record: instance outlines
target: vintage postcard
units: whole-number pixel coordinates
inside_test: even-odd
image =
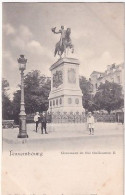
[[[124,34],[125,28],[124,7],[124,3],[81,3],[51,2],[46,3],[40,2],[3,2],[2,5],[2,195],[123,195],[123,150],[124,128]]]

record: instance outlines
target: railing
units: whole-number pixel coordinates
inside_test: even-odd
[[[66,112],[62,113],[58,112],[57,113],[53,113],[51,117],[52,117],[52,120],[50,120],[54,123],[81,123],[86,121],[86,118],[84,113],[80,114],[78,113],[80,112],[72,113],[73,112],[69,113]]]
[[[85,115],[85,113],[80,114],[79,112],[73,113],[74,112],[68,113],[66,112],[62,113],[58,112],[56,113],[48,113],[47,115],[47,119],[48,123],[85,123],[87,119],[87,115]],[[123,116],[111,113],[112,114],[102,113],[97,113],[93,114],[94,117],[96,122],[106,122],[111,123],[118,122],[123,123],[123,118],[124,118]],[[32,115],[27,115],[27,123],[32,123],[33,121],[34,115],[36,114],[30,114]]]

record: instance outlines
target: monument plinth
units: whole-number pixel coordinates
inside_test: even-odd
[[[84,109],[82,105],[82,95],[83,95],[79,86],[79,62],[77,59],[71,58],[62,58],[60,59],[50,67],[51,75],[51,91],[49,95],[49,112],[54,112],[52,113],[61,112],[67,112],[67,113],[71,112],[75,113],[77,112],[81,113],[84,112]]]

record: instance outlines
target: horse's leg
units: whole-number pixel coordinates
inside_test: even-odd
[[[57,47],[55,47],[54,57],[55,55],[56,57],[57,51]]]
[[[61,58],[62,53],[60,51],[59,57],[60,55],[60,60]]]
[[[61,52],[60,56],[62,56],[63,52],[63,50],[61,50]]]
[[[72,51],[73,54],[74,52],[74,45],[71,45]]]
[[[66,45],[64,43],[64,57],[66,57]]]
[[[59,41],[56,45],[55,50],[55,56],[57,53],[60,57],[60,44]]]
[[[54,55],[55,57],[58,51],[58,42],[55,47],[55,50]]]
[[[68,57],[69,50],[69,46],[67,49],[67,52],[66,53]]]
[[[60,55],[60,52],[61,54],[59,47],[58,49],[58,55]]]
[[[60,57],[61,59],[62,51],[60,50],[58,50],[58,54]]]
[[[60,57],[60,59],[62,54],[61,51],[60,42],[58,42],[57,50],[58,54]]]

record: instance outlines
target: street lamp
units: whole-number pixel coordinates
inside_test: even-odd
[[[19,69],[21,72],[21,100],[20,107],[19,122],[19,131],[18,138],[28,138],[26,127],[26,115],[25,110],[24,95],[24,71],[26,68],[27,59],[24,58],[24,55],[20,55],[19,59],[17,59],[19,65]]]

